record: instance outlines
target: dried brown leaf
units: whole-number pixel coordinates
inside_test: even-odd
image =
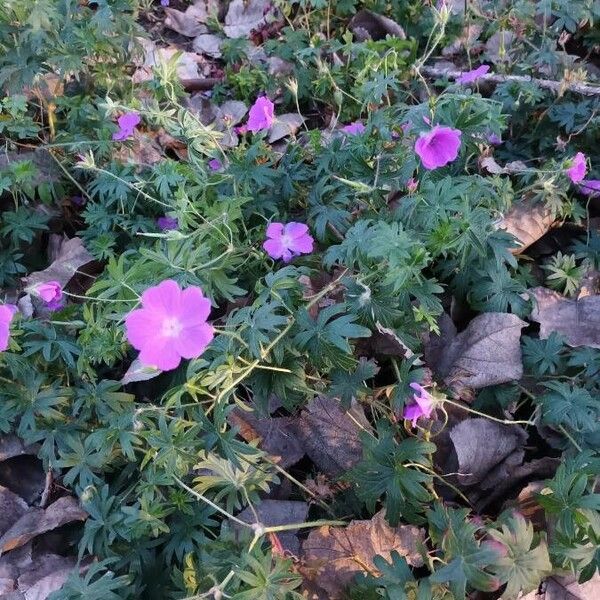
[[[269,0],[232,0],[229,5],[229,9],[225,18],[225,24],[223,29],[226,35],[231,38],[237,38],[248,37],[251,32],[264,26],[267,22],[266,18],[272,6]]]
[[[277,500],[266,499],[254,507],[258,518],[258,522],[267,527],[294,524],[304,523],[308,515],[308,504],[301,501]],[[296,535],[297,530],[277,532],[277,536],[283,548],[296,556],[300,553],[300,543]],[[253,523],[257,522],[256,516],[249,506],[237,515],[238,518],[248,523]],[[241,526],[233,523],[234,530],[241,531]]]
[[[195,37],[208,31],[208,29],[205,24],[211,16],[217,16],[219,9],[219,2],[216,0],[196,0],[193,5],[189,6],[184,12],[170,8],[165,8],[165,12],[167,16],[164,22],[165,26],[187,37]]]
[[[349,28],[355,35],[357,41],[364,41],[369,39],[376,40],[384,39],[386,36],[397,37],[401,39],[406,39],[406,35],[402,27],[393,20],[369,10],[363,9],[356,13],[349,24]]]
[[[46,509],[32,508],[21,516],[0,538],[0,554],[21,546],[38,535],[57,528],[73,521],[84,521],[87,517],[87,513],[81,509],[77,500],[69,495],[57,500]]]
[[[535,305],[529,318],[540,324],[539,338],[546,339],[554,332],[563,336],[570,346],[588,346],[600,349],[600,295],[594,295],[586,296],[576,300],[567,298],[556,292],[542,287],[537,287],[528,291],[535,300]]]
[[[353,467],[362,458],[362,445],[359,437],[360,425],[369,429],[369,425],[360,406],[356,405],[347,413],[336,398],[319,397],[311,401],[301,415],[293,425],[299,439],[307,454],[319,469],[331,476],[338,476]]]
[[[525,201],[514,205],[511,208],[498,224],[497,227],[513,235],[519,242],[519,247],[510,249],[513,254],[520,254],[547,233],[553,225],[555,220],[550,210],[543,203],[534,203]]]
[[[0,535],[2,535],[11,528],[14,523],[19,520],[22,516],[28,512],[29,507],[25,501],[19,496],[7,488],[0,485]]]
[[[582,584],[577,583],[576,578],[572,576],[562,577],[549,577],[541,586],[541,593],[534,591],[522,597],[521,600],[595,600],[600,598],[600,575],[596,574],[592,579]]]
[[[442,377],[445,383],[451,387],[459,394],[466,393],[471,389],[476,389],[520,379],[523,373],[520,345],[521,330],[527,324],[512,313],[485,313],[474,318],[464,331],[449,339],[440,338],[436,343],[438,347],[445,344],[446,350],[439,355],[439,360],[429,365],[438,376]],[[447,335],[452,335],[452,330],[448,330]]]
[[[57,257],[45,270],[32,273],[24,280],[29,291],[38,284],[50,281],[58,281],[64,288],[80,267],[93,261],[94,260],[83,244],[80,238],[75,237],[70,239],[65,239],[61,246]]]
[[[287,136],[295,134],[304,122],[304,118],[296,113],[287,113],[277,116],[269,132],[269,137],[268,139],[269,143],[273,143]]]
[[[329,594],[332,600],[342,597],[343,591],[357,574],[368,572],[373,573],[377,571],[372,559],[379,554],[389,561],[391,553],[394,550],[404,557],[410,565],[419,566],[423,564],[420,549],[424,543],[424,530],[414,526],[406,525],[391,528],[385,520],[384,511],[380,511],[370,520],[354,520],[346,527],[334,527],[324,526],[310,532],[303,544],[303,552],[305,565],[304,574]]]
[[[219,58],[222,56],[221,47],[224,39],[217,35],[208,33],[204,33],[195,37],[192,44],[194,51],[200,54],[204,54],[215,58]]]
[[[21,455],[33,455],[37,454],[38,445],[25,445],[21,438],[10,434],[6,435],[0,436],[0,462]]]

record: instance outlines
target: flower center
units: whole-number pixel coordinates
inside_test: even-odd
[[[281,242],[283,246],[287,249],[289,249],[292,244],[292,237],[286,234],[281,235]]]
[[[182,329],[182,325],[178,319],[174,317],[164,319],[162,324],[161,335],[165,337],[177,337],[180,333]]]

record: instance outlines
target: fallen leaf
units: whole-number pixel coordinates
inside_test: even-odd
[[[65,238],[55,259],[45,270],[31,273],[24,281],[26,285],[26,291],[31,292],[36,285],[50,281],[58,281],[64,288],[80,267],[94,260],[83,244],[82,240],[77,237],[69,239]]]
[[[540,324],[539,338],[544,339],[548,338],[553,332],[561,334],[569,345],[574,347],[585,346],[600,348],[600,295],[594,295],[586,296],[576,300],[567,298],[557,292],[541,287],[530,289],[529,293],[535,300],[534,307],[529,318]]]
[[[200,54],[204,54],[215,58],[219,58],[222,56],[221,47],[224,40],[219,36],[208,33],[204,33],[194,38],[192,45],[194,51]]]
[[[74,557],[65,557],[54,554],[47,554],[36,557],[31,567],[20,575],[17,581],[17,590],[23,594],[26,600],[45,600],[55,591],[59,590],[63,585],[72,571],[76,566],[77,562]]]
[[[487,171],[493,174],[512,174],[521,172],[527,169],[527,165],[520,161],[514,161],[506,163],[504,167],[502,167],[497,163],[493,157],[489,156],[482,159],[480,163]]]
[[[36,167],[36,172],[34,177],[28,183],[33,186],[38,186],[44,183],[55,183],[60,181],[62,177],[62,172],[53,159],[48,151],[41,149],[37,149],[30,152],[17,153],[11,152],[2,152],[0,155],[0,171],[7,169],[22,162],[29,161]]]
[[[424,530],[412,525],[402,525],[391,528],[385,519],[385,514],[382,509],[370,520],[352,520],[347,527],[336,527],[324,526],[310,532],[302,547],[306,576],[328,593],[331,600],[342,597],[343,592],[357,574],[368,572],[378,572],[372,560],[377,555],[382,555],[388,562],[394,550],[404,557],[411,566],[422,566],[421,548],[424,544]]]
[[[208,31],[208,29],[205,24],[211,16],[217,17],[219,10],[219,4],[218,0],[197,0],[183,12],[172,8],[165,8],[165,12],[167,16],[164,22],[165,26],[187,37],[195,37]]]
[[[261,27],[267,23],[266,16],[269,12],[272,5],[268,0],[231,0],[223,29],[226,35],[231,38],[236,38],[247,37],[252,31]]]
[[[0,536],[0,555],[8,551],[23,545],[36,536],[76,520],[82,521],[87,518],[87,513],[81,509],[77,500],[69,495],[57,500],[46,509],[32,508],[15,521],[11,527]]]
[[[277,116],[269,132],[269,137],[268,139],[269,143],[273,143],[287,136],[295,134],[304,122],[304,118],[296,113],[287,113]]]
[[[488,60],[493,63],[510,61],[510,53],[511,47],[517,36],[513,32],[505,30],[500,30],[493,34],[487,41],[485,45]]]
[[[153,80],[153,68],[158,65],[168,63],[177,55],[176,64],[176,73],[180,80],[192,80],[200,77],[198,70],[198,61],[202,60],[200,56],[190,52],[184,52],[175,47],[162,48],[158,48],[152,40],[141,40],[140,45],[143,51],[143,60],[136,62],[138,68],[132,76],[132,83],[138,83]]]
[[[259,418],[252,412],[236,409],[230,413],[228,418],[231,423],[239,428],[241,435],[247,442],[259,440],[259,447],[273,457],[282,468],[286,468],[298,462],[304,455],[304,450],[298,439],[297,434],[293,426],[293,419],[289,417]]]
[[[555,220],[550,210],[542,203],[536,203],[526,201],[513,205],[510,209],[497,224],[498,229],[504,230],[514,236],[519,241],[519,247],[510,249],[513,254],[519,254],[521,253],[548,232],[555,222]]]
[[[355,35],[357,41],[361,42],[369,39],[376,40],[384,39],[388,36],[406,39],[406,35],[402,27],[393,20],[369,10],[363,9],[356,13],[349,23],[349,28]]]
[[[450,45],[443,48],[442,53],[443,56],[451,56],[460,53],[462,49],[469,49],[472,51],[483,30],[483,26],[478,24],[470,24],[463,27],[463,34],[454,40]]]
[[[515,466],[521,464],[524,456],[523,447],[529,435],[520,427],[515,425],[503,425],[484,418],[472,418],[463,421],[454,427],[449,433],[458,459],[458,480],[461,485],[468,486],[481,483],[491,472],[506,460]]]
[[[428,364],[440,378],[459,394],[472,390],[520,379],[523,371],[520,344],[521,329],[527,324],[512,313],[484,313],[474,318],[465,330],[452,338],[442,338],[436,341],[436,345],[444,344],[446,348],[445,352],[439,354],[439,361]],[[452,335],[451,328],[446,334]]]
[[[238,518],[248,523],[256,523],[258,518],[258,522],[267,527],[284,525],[305,523],[308,513],[309,507],[307,503],[300,501],[278,500],[265,499],[253,509],[256,511],[256,516],[249,506],[237,515]],[[284,549],[297,557],[300,552],[300,543],[297,537],[297,530],[286,530],[276,534]],[[242,530],[242,526],[234,522],[232,525],[233,529],[239,532]]]
[[[360,406],[356,404],[347,413],[341,406],[340,402],[337,398],[320,397],[311,401],[298,419],[292,425],[306,453],[320,470],[332,476],[338,476],[356,465],[362,457],[362,446],[359,436],[360,427],[357,423],[368,429],[370,427]]]
[[[521,598],[521,600],[595,600],[600,598],[600,576],[596,573],[590,580],[582,584],[577,583],[576,578],[572,576],[560,577],[550,577],[542,583],[541,590],[541,594],[536,591],[529,593]]]
[[[21,455],[36,455],[39,447],[37,444],[25,445],[21,438],[11,434],[0,436],[0,462]]]
[[[29,510],[29,506],[27,504],[21,497],[5,487],[0,486],[0,535],[2,535],[11,528],[13,524],[17,521]]]
[[[134,164],[143,167],[155,164],[163,160],[162,150],[157,141],[155,136],[140,131],[136,129],[127,144],[121,144],[115,147],[114,157],[118,162]]]

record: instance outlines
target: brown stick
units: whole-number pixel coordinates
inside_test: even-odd
[[[515,75],[505,75],[493,73],[487,73],[478,78],[479,82],[501,83],[512,81],[522,83],[533,83],[542,88],[549,89],[555,91],[558,95],[562,95],[565,91],[569,91],[585,95],[600,95],[600,85],[593,85],[593,84],[550,80],[533,78],[529,76]],[[422,67],[420,72],[429,77],[446,77],[454,80],[459,78],[464,72],[433,67]]]
[[[211,89],[217,84],[222,82],[224,80],[221,78],[205,78],[201,79],[199,78],[197,79],[182,79],[181,82],[183,86],[186,91],[206,91]]]

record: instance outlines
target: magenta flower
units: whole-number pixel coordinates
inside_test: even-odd
[[[586,157],[582,152],[578,152],[570,161],[570,166],[566,170],[567,175],[573,183],[580,183],[585,177],[587,170]]]
[[[161,6],[166,7],[168,7],[170,3],[170,0],[160,0],[160,2]]]
[[[417,426],[417,420],[421,417],[430,418],[433,408],[433,400],[431,396],[420,384],[414,382],[409,385],[410,387],[417,392],[413,396],[414,402],[404,407],[403,418],[411,421],[413,427]]]
[[[484,75],[487,74],[490,69],[489,65],[481,65],[475,69],[465,72],[459,77],[455,80],[459,84],[468,84],[472,83],[476,81]]]
[[[211,170],[213,171],[217,171],[222,170],[223,166],[222,162],[218,159],[215,158],[208,161],[208,165]]]
[[[589,180],[583,179],[580,183],[579,190],[584,194],[591,197],[596,197],[600,196],[600,180]]]
[[[461,131],[457,129],[453,129],[449,127],[437,125],[428,132],[420,135],[415,144],[415,151],[421,159],[423,165],[426,169],[431,170],[444,166],[457,158],[459,149],[461,144]]]
[[[56,281],[48,281],[50,282],[41,283],[35,287],[35,291],[40,298],[46,303],[49,303],[56,300],[60,300],[62,297],[62,288],[60,283]]]
[[[4,351],[8,348],[8,344],[10,331],[10,325],[15,313],[17,312],[17,307],[9,304],[0,305],[0,352]]]
[[[352,135],[358,135],[364,133],[366,129],[362,122],[356,121],[343,127],[342,130],[345,133]]]
[[[142,308],[133,310],[125,318],[126,337],[133,347],[140,351],[139,359],[142,364],[156,367],[164,371],[175,369],[179,366],[182,358],[187,359],[196,358],[202,354],[214,336],[214,328],[206,322],[211,308],[210,300],[204,297],[201,287],[191,286],[182,290],[174,280],[166,280],[157,285],[145,290],[141,297]]]
[[[295,222],[291,222],[285,225],[278,222],[273,222],[267,228],[266,234],[267,238],[263,244],[263,248],[271,258],[276,259],[282,258],[284,262],[288,262],[295,256],[312,253],[314,240],[308,232],[308,226],[304,224]]]
[[[487,137],[487,141],[492,145],[496,146],[497,145],[501,145],[502,141],[501,137],[494,133],[490,133]]]
[[[274,104],[266,96],[262,96],[257,98],[257,99],[249,111],[249,117],[246,126],[248,130],[254,133],[263,130],[269,129],[274,124]]]
[[[156,222],[158,226],[162,231],[177,230],[178,228],[178,219],[173,217],[167,216],[157,218]]]
[[[118,122],[119,130],[113,134],[112,139],[116,141],[122,141],[132,136],[135,128],[141,121],[140,117],[137,113],[131,112],[124,114],[118,118]]]

